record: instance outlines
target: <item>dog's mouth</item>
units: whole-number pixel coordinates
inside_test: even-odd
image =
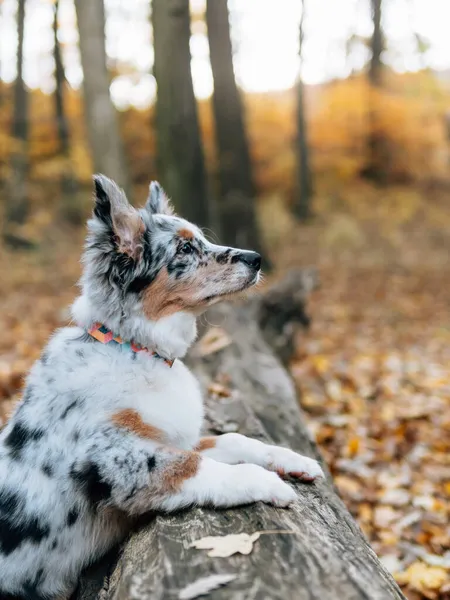
[[[215,294],[209,295],[202,300],[201,303],[208,306],[226,298],[229,298],[246,290],[255,285],[259,282],[260,278],[261,271],[259,270],[256,272],[251,274],[251,276],[244,282],[232,289]]]

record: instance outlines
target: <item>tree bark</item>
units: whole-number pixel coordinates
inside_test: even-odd
[[[381,86],[382,68],[381,56],[383,49],[383,38],[381,24],[381,18],[382,0],[371,0],[373,27],[373,32],[371,44],[371,49],[372,53],[369,70],[369,80],[372,85],[376,87]]]
[[[254,204],[255,193],[248,142],[244,122],[242,102],[237,87],[233,67],[232,45],[230,35],[227,0],[207,0],[206,16],[211,64],[214,83],[213,106],[218,158],[219,192],[218,211],[219,225],[224,242],[231,246],[261,250]]]
[[[64,88],[66,84],[66,80],[60,45],[58,38],[58,26],[59,0],[55,0],[54,9],[53,31],[54,37],[54,51],[53,51],[55,66],[55,91],[54,96],[56,120],[59,145],[59,150],[63,158],[63,172],[61,178],[62,204],[62,209],[63,217],[71,223],[79,224],[81,220],[81,208],[77,200],[77,194],[78,188],[70,161],[70,138],[69,123],[65,108],[64,95]]]
[[[75,0],[80,45],[81,59],[84,77],[83,84],[87,130],[92,156],[95,171],[100,172],[112,178],[130,194],[130,188],[124,153],[122,140],[120,136],[116,111],[111,100],[109,90],[110,83],[107,69],[105,45],[105,18],[103,0]]]
[[[202,226],[209,225],[211,211],[208,205],[204,159],[200,133],[197,106],[194,94],[190,64],[191,60],[189,47],[190,37],[190,23],[189,0],[152,0],[152,11],[153,35],[155,57],[154,66],[154,73],[157,83],[156,127],[159,176],[164,187],[173,200],[176,209],[186,218]]]
[[[25,10],[26,0],[18,0],[17,19],[18,44],[17,51],[17,73],[14,88],[14,104],[12,126],[13,147],[11,151],[11,172],[9,184],[9,192],[7,196],[4,234],[8,235],[9,224],[15,223],[20,224],[24,222],[29,210],[29,206],[27,185],[28,169],[29,107],[28,94],[23,77],[23,56],[24,40]]]
[[[371,42],[371,59],[369,67],[368,78],[370,86],[369,95],[369,113],[368,117],[369,121],[368,148],[368,163],[363,171],[363,175],[368,179],[376,183],[384,183],[386,176],[386,142],[380,129],[378,116],[379,108],[378,93],[376,91],[382,87],[382,70],[383,70],[381,57],[383,50],[383,36],[381,20],[382,16],[382,0],[371,0],[373,28],[373,32]]]
[[[102,588],[102,600],[160,599],[177,598],[180,591],[200,578],[219,573],[235,574],[236,579],[223,588],[209,593],[211,600],[232,599],[311,600],[389,600],[405,598],[394,581],[378,560],[335,491],[329,476],[328,480],[310,485],[295,483],[299,498],[291,509],[283,510],[259,503],[241,508],[222,510],[195,508],[173,515],[157,515],[125,544],[122,554],[107,567],[103,564],[90,571],[80,584],[77,600],[93,600]],[[234,430],[253,437],[274,442],[320,459],[318,451],[303,423],[292,382],[269,346],[274,342],[277,348],[291,346],[295,330],[294,321],[304,322],[307,318],[304,311],[305,299],[316,280],[311,272],[300,272],[258,299],[236,308],[226,305],[216,308],[210,317],[224,325],[230,343],[217,352],[200,352],[201,344],[192,352],[191,365],[205,390],[208,430],[215,434]],[[276,533],[261,536],[249,556],[235,555],[229,558],[209,558],[204,552],[189,548],[189,543],[204,536],[272,530],[290,531],[292,534]],[[206,390],[219,377],[226,381],[232,395],[224,398],[210,397]]]
[[[294,206],[294,211],[297,217],[301,220],[307,220],[311,215],[311,205],[312,187],[307,130],[307,124],[305,114],[304,86],[300,70],[299,68],[297,87],[297,179],[298,183],[297,200]],[[301,67],[303,60],[304,25],[305,7],[305,0],[302,0],[302,9],[299,27],[299,66]]]

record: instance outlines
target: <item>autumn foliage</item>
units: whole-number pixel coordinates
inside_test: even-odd
[[[369,118],[370,99],[375,107],[375,126],[386,141],[387,152],[386,175],[388,182],[406,183],[447,181],[449,140],[445,120],[448,108],[448,91],[445,85],[427,72],[398,75],[387,73],[384,90],[372,90],[363,76],[307,88],[307,107],[309,123],[309,136],[315,180],[327,179],[332,190],[342,183],[351,181],[362,172],[367,161],[367,136],[371,122]],[[257,186],[260,194],[276,193],[288,201],[293,199],[295,176],[295,95],[293,90],[279,93],[246,95],[245,99],[247,123]],[[30,145],[31,175],[35,208],[39,207],[44,199],[41,192],[48,186],[52,187],[63,169],[63,159],[60,155],[54,116],[53,97],[34,90],[31,94]],[[120,114],[121,128],[126,147],[129,166],[137,194],[150,178],[157,176],[155,155],[156,147],[153,128],[154,109],[140,110],[130,109]],[[92,173],[80,93],[68,88],[66,96],[71,138],[71,165],[78,180],[87,187]],[[0,173],[3,181],[7,179],[9,159],[14,140],[9,136],[11,116],[12,88],[3,85],[0,118]],[[200,102],[200,116],[204,145],[210,171],[215,172],[214,132],[210,101]],[[57,203],[56,193],[53,199],[45,198],[45,209],[53,209]]]

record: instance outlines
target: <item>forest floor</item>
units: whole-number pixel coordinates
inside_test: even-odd
[[[331,210],[310,226],[297,230],[287,254],[293,263],[312,264],[318,266],[321,284],[310,300],[311,327],[309,333],[299,335],[297,355],[292,363],[292,371],[310,427],[327,462],[342,497],[378,554],[411,600],[423,598],[444,600],[450,598],[450,293],[450,194],[441,191],[409,192],[401,188],[394,190],[367,190],[357,213],[346,205],[338,212]]]
[[[441,189],[415,190],[400,187],[380,190],[361,184],[348,189],[339,196],[324,194],[316,198],[316,216],[308,226],[296,226],[275,197],[261,203],[262,224],[276,268],[274,277],[293,266],[316,265],[322,286],[310,298],[311,329],[299,336],[297,353],[291,365],[308,423],[329,466],[342,497],[378,553],[410,599],[448,600],[450,596],[450,301],[448,290],[450,279],[450,192]],[[0,331],[0,427],[20,395],[23,378],[53,329],[67,322],[69,315],[67,308],[76,293],[82,232],[62,232],[44,220],[40,250],[26,254],[0,251]]]

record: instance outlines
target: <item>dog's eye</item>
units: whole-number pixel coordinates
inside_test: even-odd
[[[187,254],[188,254],[192,253],[193,249],[192,244],[189,242],[187,242],[183,244],[180,249],[180,253]]]

